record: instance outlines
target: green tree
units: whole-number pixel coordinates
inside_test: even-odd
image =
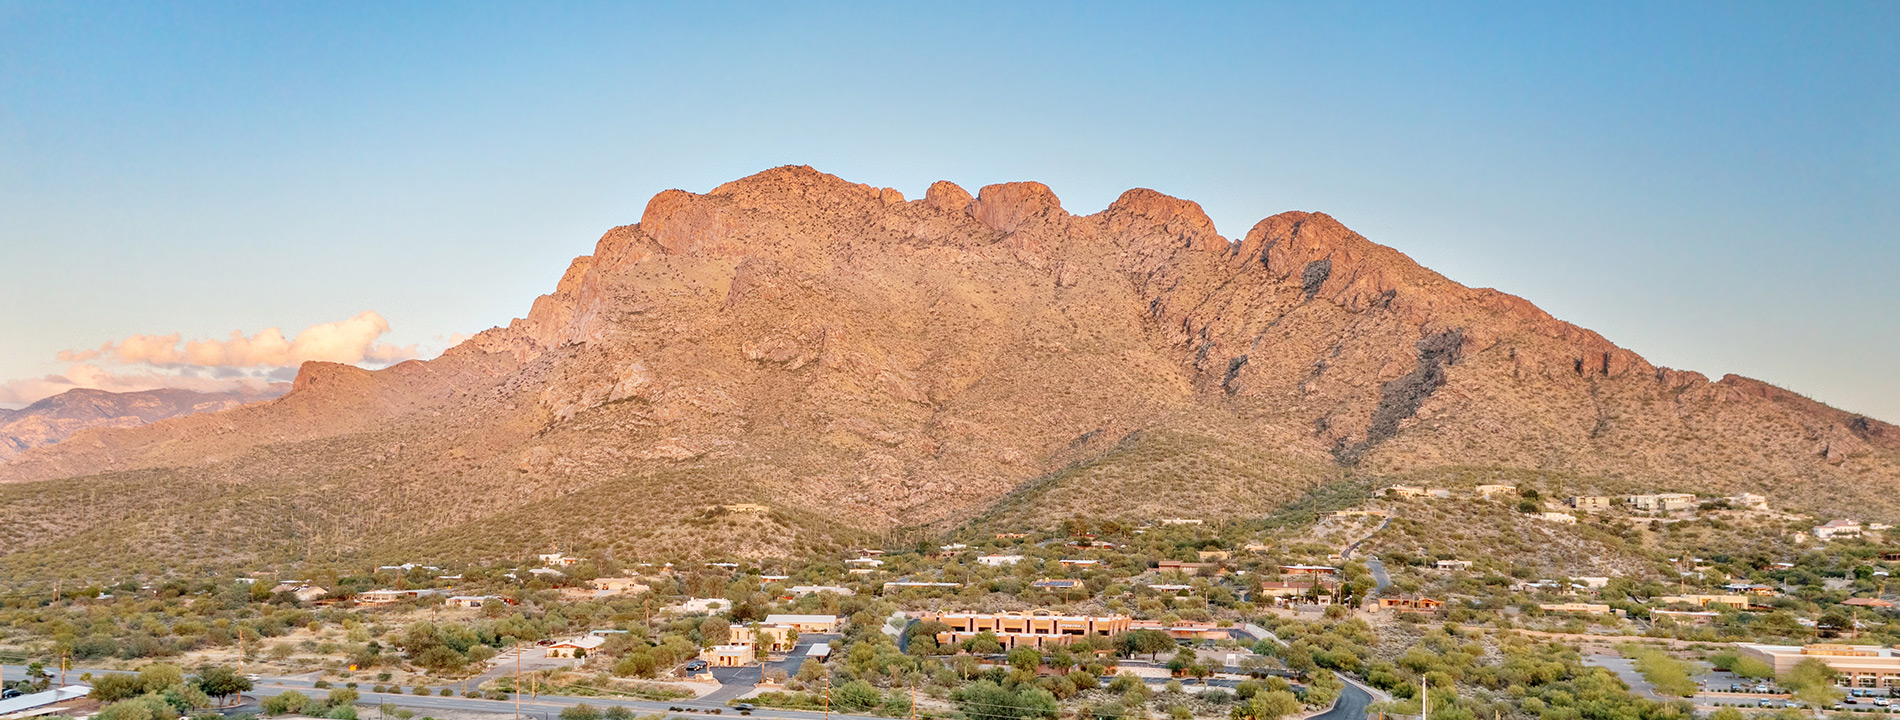
[[[1796,700],[1818,707],[1824,707],[1838,701],[1844,695],[1834,683],[1835,672],[1818,658],[1803,658],[1781,679],[1781,683],[1792,691]]]
[[[292,690],[266,698],[262,702],[262,708],[266,714],[272,715],[291,714],[301,713],[306,706],[310,704],[310,699],[302,693]]]
[[[131,699],[144,694],[146,686],[138,676],[121,673],[111,673],[95,677],[92,682],[91,698],[108,704]]]
[[[856,712],[870,709],[880,704],[884,700],[878,690],[863,680],[854,680],[832,689],[832,703],[840,710],[847,712]]]
[[[1009,652],[1007,657],[1010,665],[1015,668],[1025,672],[1034,673],[1041,666],[1043,658],[1041,652],[1032,647],[1019,647]]]
[[[1298,697],[1290,692],[1277,690],[1257,693],[1245,702],[1237,704],[1231,712],[1236,720],[1276,720],[1298,712],[1302,705]]]
[[[253,682],[226,666],[207,666],[199,669],[195,682],[196,686],[208,696],[218,699],[222,702],[225,698],[253,689]]]

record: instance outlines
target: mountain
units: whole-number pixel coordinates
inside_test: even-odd
[[[1264,516],[1314,493],[1406,480],[1454,483],[1516,477],[1552,493],[1663,490],[1760,493],[1789,508],[1900,520],[1900,430],[1746,378],[1665,369],[1505,292],[1464,287],[1318,213],[1288,212],[1263,219],[1238,240],[1221,237],[1196,203],[1137,188],[1096,214],[1074,215],[1041,183],[992,184],[975,195],[941,181],[918,200],[799,167],[782,167],[696,194],[671,189],[651,199],[639,223],[609,230],[522,319],[482,333],[436,358],[373,371],[308,362],[287,395],[269,402],[127,429],[99,430],[0,465],[0,569],[21,575],[78,564],[103,574],[190,563],[256,563],[329,556],[429,559],[515,557],[554,545],[629,558],[757,557],[835,549],[890,528],[1033,525],[1078,514],[1119,518]],[[770,505],[764,516],[722,509],[737,502]]]
[[[83,430],[94,428],[120,428],[140,426],[168,418],[222,410],[278,397],[288,390],[288,384],[277,383],[256,389],[209,393],[171,388],[122,393],[80,388],[46,398],[18,410],[0,409],[0,463],[9,462],[27,450],[60,442]]]

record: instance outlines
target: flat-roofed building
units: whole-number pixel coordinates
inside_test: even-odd
[[[811,614],[769,614],[763,622],[770,625],[782,625],[792,627],[800,633],[832,633],[837,632],[842,621],[840,617],[833,615]]]
[[[947,646],[962,642],[985,632],[992,633],[1006,649],[1025,646],[1038,648],[1069,643],[1077,639],[1090,636],[1110,636],[1126,632],[1130,629],[1132,620],[1125,616],[1091,616],[1057,615],[1045,610],[1028,612],[980,613],[923,613],[918,620],[941,622],[950,629],[937,635],[938,645]]]
[[[1475,489],[1477,494],[1486,499],[1491,499],[1499,495],[1504,495],[1511,494],[1516,492],[1516,486],[1508,484],[1484,484],[1478,485]]]
[[[1609,614],[1613,611],[1609,605],[1592,603],[1550,603],[1538,605],[1540,609],[1546,612],[1552,612],[1578,614]]]
[[[1681,624],[1692,625],[1708,625],[1721,615],[1715,611],[1687,611],[1665,610],[1650,610],[1652,621],[1671,620]]]
[[[1612,502],[1612,498],[1605,496],[1573,496],[1565,500],[1565,504],[1579,511],[1596,512],[1608,510]]]
[[[1837,673],[1837,684],[1857,688],[1900,688],[1900,658],[1892,648],[1838,644],[1816,644],[1804,646],[1786,646],[1744,643],[1736,643],[1740,656],[1754,658],[1770,665],[1779,677],[1792,670],[1797,663],[1810,658],[1819,660]]]
[[[1692,594],[1677,596],[1660,596],[1652,599],[1653,604],[1662,606],[1673,605],[1691,605],[1701,608],[1706,608],[1712,605],[1726,606],[1745,611],[1749,605],[1748,596],[1738,594],[1708,595]]]
[[[1647,512],[1662,511],[1673,511],[1691,509],[1696,506],[1697,496],[1689,493],[1659,493],[1627,496],[1624,501],[1634,509]]]

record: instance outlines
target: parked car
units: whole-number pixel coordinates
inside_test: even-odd
[[[16,689],[7,689],[3,691],[0,691],[0,700],[16,698],[22,695],[22,692]]]
[[[1877,698],[1872,702],[1879,707],[1889,707],[1891,704],[1891,700],[1884,698]]]
[[[1775,707],[1776,703],[1772,700],[1764,699],[1757,702],[1757,707],[1768,708]]]
[[[693,660],[686,663],[685,668],[688,672],[699,672],[705,670],[707,667],[707,663],[702,660]]]

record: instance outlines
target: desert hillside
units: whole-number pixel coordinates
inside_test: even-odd
[[[557,544],[641,557],[758,556],[817,550],[891,527],[1042,523],[1074,514],[1126,518],[1265,515],[1325,483],[1366,484],[1482,468],[1566,478],[1570,490],[1754,491],[1792,508],[1886,520],[1900,519],[1900,430],[1748,379],[1658,368],[1595,333],[1555,319],[1521,298],[1453,282],[1315,212],[1268,216],[1239,239],[1222,238],[1196,204],[1138,188],[1094,215],[1073,215],[1040,183],[1004,183],[969,192],[941,181],[919,199],[787,166],[695,194],[674,190],[653,197],[639,223],[609,230],[523,318],[483,333],[437,358],[374,371],[311,362],[286,396],[267,403],[125,429],[88,431],[0,466],[0,567],[20,573],[106,552],[123,554],[128,569],[167,563],[264,561],[325,554],[513,556]],[[719,504],[769,504],[767,515],[732,515]],[[209,528],[184,516],[227,518]]]
[[[279,383],[252,390],[210,393],[171,388],[126,392],[79,388],[45,398],[17,410],[0,409],[0,463],[8,462],[27,450],[57,443],[85,429],[134,427],[169,418],[222,410],[275,398],[289,390],[288,385]]]

